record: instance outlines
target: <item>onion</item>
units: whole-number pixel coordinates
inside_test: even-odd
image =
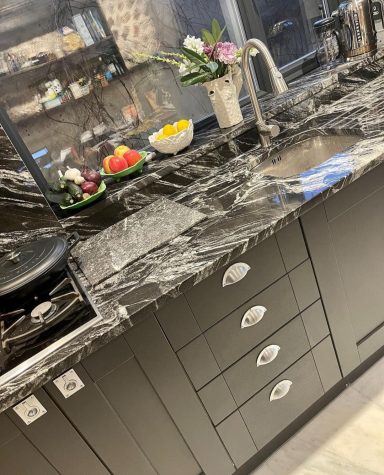
[[[96,183],[89,181],[85,181],[81,186],[82,192],[91,195],[93,195],[98,192],[98,187],[96,184]]]
[[[99,186],[101,182],[101,177],[100,173],[94,170],[88,169],[90,168],[85,168],[82,173],[81,175],[86,181],[87,182],[92,182]]]

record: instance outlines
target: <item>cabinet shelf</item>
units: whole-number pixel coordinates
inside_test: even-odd
[[[0,81],[3,80],[13,78],[27,73],[36,71],[48,66],[53,65],[60,62],[68,59],[72,59],[78,55],[87,54],[91,53],[97,50],[98,47],[102,46],[107,43],[111,42],[114,36],[110,35],[94,44],[74,51],[59,58],[40,64],[21,69],[15,72],[10,73],[0,76]]]
[[[85,95],[78,98],[77,99],[73,98],[53,108],[49,109],[44,108],[31,114],[18,117],[12,117],[11,115],[11,120],[15,123],[19,123],[27,121],[45,115],[48,117],[50,113],[55,113],[70,105],[73,105],[82,101],[87,100],[92,94],[92,90],[89,94]],[[109,86],[125,76],[126,75],[122,75],[111,79],[113,80],[109,82]]]

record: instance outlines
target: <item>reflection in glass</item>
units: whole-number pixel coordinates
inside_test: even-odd
[[[182,118],[198,120],[213,112],[205,90],[199,87],[185,89],[181,87],[177,71],[168,65],[149,61],[139,62],[134,54],[140,52],[153,54],[159,51],[176,51],[187,34],[198,35],[201,29],[209,26],[213,17],[225,24],[219,0],[87,0],[5,0],[0,2],[0,106],[6,110],[35,159],[34,163],[40,168],[47,180],[57,176],[57,172],[69,166],[98,166],[105,155],[110,153],[115,144],[125,143],[133,148],[141,149],[148,144],[147,136],[165,124]],[[96,148],[100,153],[97,157],[92,150]]]
[[[316,49],[316,41],[312,26],[315,21],[321,17],[321,13],[319,8],[320,0],[251,0],[256,13],[261,19],[266,41],[277,64],[280,67],[292,62],[299,58]]]

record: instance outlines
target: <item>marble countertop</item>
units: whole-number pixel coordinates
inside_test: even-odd
[[[306,93],[301,101],[288,94],[285,107],[279,98],[274,120],[280,124],[282,132],[273,146],[283,148],[307,136],[337,134],[358,134],[362,139],[347,153],[341,154],[311,171],[287,178],[262,177],[255,165],[264,159],[264,152],[255,145],[255,133],[243,123],[241,131],[225,142],[220,138],[220,146],[206,154],[188,158],[186,163],[162,179],[143,196],[140,208],[164,196],[175,202],[207,215],[206,219],[161,247],[155,249],[102,282],[92,287],[78,268],[78,274],[103,318],[93,328],[0,389],[0,412],[16,403],[35,389],[59,374],[134,325],[167,301],[204,279],[229,262],[285,226],[316,205],[382,163],[384,159],[384,104],[381,96],[384,92],[384,59],[380,58],[376,62],[366,61],[362,64],[349,66],[340,73],[328,73],[316,74],[306,78],[308,89],[317,89],[317,95]],[[301,80],[298,95],[305,91],[305,80]],[[85,221],[84,230],[90,229],[90,224]]]

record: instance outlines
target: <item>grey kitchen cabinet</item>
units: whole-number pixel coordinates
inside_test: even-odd
[[[9,418],[5,413],[0,414],[0,473],[6,475],[56,475],[59,473],[17,427]]]
[[[200,327],[204,331],[234,310],[240,305],[263,290],[286,273],[284,263],[274,235],[232,262],[185,293],[186,297]],[[237,282],[231,285],[223,286],[223,280],[225,273],[239,263],[249,265],[249,270],[246,275],[239,276],[235,271]]]
[[[71,422],[83,436],[89,445],[113,474],[118,475],[157,475],[155,470],[129,430],[116,412],[106,400],[102,392],[87,373],[83,366],[79,364],[74,369],[85,386],[66,400],[52,381],[45,388],[56,403]]]
[[[118,475],[179,475],[181,468],[184,475],[200,475],[201,469],[184,440],[175,424],[134,355],[125,338],[121,336],[87,358],[74,368],[85,387],[66,400],[52,382],[47,385],[46,389],[63,412],[82,435],[111,473]]]
[[[7,411],[7,415],[23,435],[57,472],[64,475],[82,475],[86,474],[99,475],[106,475],[110,473],[104,465],[73,426],[54,403],[43,389],[39,389],[34,394],[47,412],[28,426],[12,409]],[[22,475],[30,475],[28,470],[25,472],[19,472]],[[25,447],[25,441],[21,438],[20,443]],[[10,472],[13,475],[18,475],[18,472]]]
[[[241,306],[224,319],[207,331],[205,335],[219,365],[223,370],[232,364],[246,353],[297,315],[299,311],[289,278],[285,276],[252,299]],[[253,308],[259,306],[264,307],[266,311],[262,318],[257,324],[244,328],[242,326],[242,320],[246,313]]]
[[[322,396],[324,392],[315,364],[312,354],[308,353],[296,363],[241,407],[240,411],[255,443],[259,450],[269,442]],[[278,389],[280,384],[288,384],[287,390],[283,391]],[[271,400],[271,396],[275,390],[278,398],[277,400]]]
[[[303,227],[327,314],[344,375],[349,373],[384,344],[384,170],[384,166],[380,166],[318,206],[302,218]]]
[[[205,475],[231,475],[234,471],[234,465],[207,414],[201,402],[177,357],[162,331],[155,317],[153,316],[141,324],[133,328],[124,335],[137,359],[172,419],[177,426],[200,466]],[[178,474],[187,472],[180,470],[180,464]]]
[[[284,327],[249,353],[239,361],[224,372],[224,377],[232,393],[235,400],[239,406],[255,394],[271,380],[291,365],[307,352],[309,351],[310,347],[304,326],[300,315]],[[268,360],[258,365],[257,362],[266,350]],[[271,347],[277,346],[279,351],[275,354],[271,353]]]

